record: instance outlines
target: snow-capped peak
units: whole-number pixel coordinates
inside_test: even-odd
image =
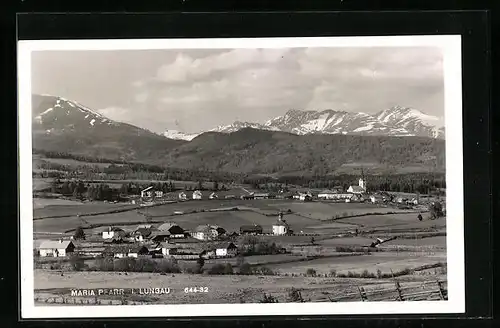
[[[183,140],[191,141],[193,139],[200,134],[188,134],[175,130],[166,130],[162,135],[170,139]]]

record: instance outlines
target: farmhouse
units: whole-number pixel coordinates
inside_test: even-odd
[[[213,192],[209,195],[209,199],[218,199],[218,195],[214,192]]]
[[[125,234],[124,230],[120,228],[116,227],[108,227],[108,229],[102,232],[102,238],[105,239],[111,239],[115,237],[123,237]]]
[[[185,232],[183,228],[182,228],[177,224],[173,222],[166,222],[158,227],[158,230],[163,232],[165,231],[169,232],[170,236],[168,237],[173,238],[184,238],[185,236]]]
[[[142,242],[152,234],[152,229],[151,227],[149,228],[140,228],[135,231],[134,232],[134,237],[135,241]]]
[[[299,193],[299,197],[298,199],[302,201],[311,201],[312,199],[312,193],[308,192],[304,193]]]
[[[72,241],[66,240],[68,241],[58,240],[57,241],[51,240],[46,240],[41,243],[39,247],[39,252],[40,256],[45,257],[63,257],[74,252],[75,246]]]
[[[143,190],[141,190],[141,198],[159,198],[163,197],[163,191],[159,190],[154,190],[156,189],[152,186],[149,187]]]
[[[187,196],[185,192],[181,192],[180,194],[179,192],[178,198],[179,196],[179,200],[187,200]]]
[[[169,243],[162,243],[161,246],[161,251],[164,256],[168,256],[177,254],[177,252],[178,248],[174,245]]]
[[[201,200],[202,198],[202,192],[198,190],[197,190],[195,191],[194,191],[192,195],[192,199],[197,200]]]
[[[371,195],[370,197],[370,201],[373,203],[380,203],[384,202],[385,198],[383,196],[376,194],[375,195]]]
[[[111,256],[117,258],[132,257],[136,258],[140,255],[148,255],[149,251],[147,247],[146,246],[130,245],[121,245],[119,246],[110,246],[106,247],[103,253],[104,255]]]
[[[230,242],[226,242],[217,245],[214,247],[215,251],[215,256],[221,257],[230,256],[234,256],[236,255],[238,250],[234,243]]]
[[[245,225],[240,227],[240,234],[253,234],[251,235],[261,234],[263,233],[263,229],[262,226],[255,224],[253,225]]]
[[[169,231],[153,231],[149,237],[150,240],[157,243],[162,242],[168,239],[171,235]]]
[[[254,193],[253,196],[254,199],[271,199],[276,198],[276,195],[272,193]]]
[[[201,225],[197,227],[196,227],[195,231],[191,234],[193,238],[200,240],[211,240],[217,238],[219,235],[218,227],[216,226],[205,225]]]
[[[331,190],[324,190],[318,194],[318,198],[320,199],[329,200],[338,199],[337,197],[337,193]]]

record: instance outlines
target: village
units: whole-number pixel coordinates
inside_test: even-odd
[[[122,227],[111,225],[85,231],[81,226],[75,227],[75,234],[62,238],[47,240],[38,240],[38,246],[34,251],[34,255],[42,257],[67,257],[71,255],[86,257],[96,257],[109,256],[115,258],[134,257],[147,257],[156,258],[167,257],[188,260],[235,257],[242,248],[236,242],[246,235],[263,236],[270,238],[281,236],[317,236],[321,233],[297,231],[286,220],[286,214],[279,210],[268,215],[269,219],[265,227],[257,223],[240,225],[238,229],[230,230],[226,227],[213,224],[201,224],[190,230],[171,220],[156,224],[149,223]],[[263,200],[284,200],[304,202],[335,203],[356,203],[398,208],[409,210],[413,209],[427,213],[429,205],[420,199],[420,194],[413,197],[398,196],[387,192],[367,193],[366,188],[366,181],[361,177],[356,185],[352,185],[345,191],[338,188],[318,192],[304,191],[269,193],[260,193],[252,192],[242,187],[236,190],[229,191],[222,196],[215,192],[205,193],[197,189],[190,195],[185,191],[178,193],[178,202],[192,202],[196,208],[196,202],[204,199],[215,202],[220,196],[224,200],[252,200],[256,202]],[[166,201],[163,192],[151,186],[141,191],[140,196],[130,202],[145,208],[161,204],[169,204],[173,201]],[[211,209],[220,212],[238,210],[238,207]],[[360,247],[379,246],[380,238],[374,242]],[[187,213],[180,211],[174,211],[173,215],[180,217]],[[347,234],[358,235],[361,231],[357,228]],[[424,218],[420,214],[416,216],[420,221]],[[443,207],[441,216],[446,215]],[[283,247],[280,252],[287,252]]]

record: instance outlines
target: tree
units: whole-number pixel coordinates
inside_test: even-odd
[[[431,219],[436,219],[440,217],[444,216],[442,205],[440,202],[434,202],[430,204],[429,208],[431,216]]]
[[[313,238],[312,236],[310,241],[313,246],[315,242],[314,236]]]
[[[73,236],[75,240],[76,240],[80,239],[85,240],[85,233],[83,227],[79,226],[78,226],[75,231],[74,236]]]
[[[201,255],[197,260],[197,271],[200,273],[204,272],[203,271],[203,269],[205,262],[204,258]]]
[[[197,188],[200,190],[204,189],[203,188],[203,184],[201,180],[199,180],[198,183]]]
[[[214,181],[213,184],[213,188],[211,188],[215,191],[217,191],[219,188],[218,181]]]

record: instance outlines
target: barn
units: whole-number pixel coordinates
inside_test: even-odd
[[[67,241],[61,240],[47,240],[40,243],[39,252],[40,256],[45,257],[63,257],[68,255],[74,252],[75,246],[72,241],[66,240]]]

